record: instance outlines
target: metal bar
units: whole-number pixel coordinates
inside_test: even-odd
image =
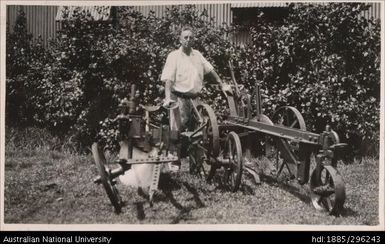
[[[150,185],[149,196],[150,203],[152,203],[155,191],[158,190],[159,181],[160,177],[161,169],[161,165],[156,163],[153,169],[152,176],[152,180]]]
[[[290,140],[292,140],[304,143],[316,145],[320,145],[320,135],[311,132],[290,128],[277,125],[269,125],[255,120],[251,120],[247,123],[241,124],[244,120],[239,117],[228,117],[230,118],[223,123],[227,124],[237,126],[264,133],[269,135],[278,137]]]
[[[226,159],[222,157],[224,156],[220,156],[216,158],[217,164],[224,165],[229,165],[230,163],[230,159],[228,158]]]
[[[207,126],[207,122],[206,122],[203,124],[197,129],[189,136],[190,138],[194,136],[204,128]]]
[[[252,134],[257,133],[257,131],[247,131],[245,132],[237,133],[240,138],[251,135]]]
[[[160,156],[158,157],[147,158],[139,159],[128,159],[125,164],[131,165],[136,164],[149,164],[162,163],[175,162],[179,161],[179,158],[175,156]]]
[[[258,84],[257,83],[255,87],[256,91],[256,97],[255,95],[256,103],[256,114],[258,117],[261,113],[262,115],[262,104],[260,90],[260,85]]]

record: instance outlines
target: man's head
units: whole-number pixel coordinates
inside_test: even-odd
[[[193,41],[193,29],[191,27],[187,26],[186,26],[182,28],[180,36],[180,42],[183,48],[186,49],[190,49],[192,47]]]

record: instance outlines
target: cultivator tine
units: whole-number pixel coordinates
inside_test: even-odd
[[[247,165],[244,165],[244,169],[246,169],[246,171],[252,175],[256,184],[261,184],[261,182],[260,178],[258,174],[254,169]]]
[[[277,178],[279,176],[282,171],[284,166],[285,166],[286,163],[284,161],[280,166],[277,172]],[[278,161],[278,159],[276,160]],[[278,166],[278,162],[277,163]]]

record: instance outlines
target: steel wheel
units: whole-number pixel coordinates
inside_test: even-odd
[[[236,192],[239,188],[241,181],[243,166],[242,150],[241,143],[239,137],[236,133],[232,131],[228,135],[226,141],[225,147],[224,156],[223,155],[224,160],[229,160],[228,165],[225,165],[224,184],[230,188],[232,192]]]
[[[318,210],[329,212],[330,214],[338,216],[343,208],[343,206],[345,199],[345,187],[342,178],[336,169],[330,165],[319,165],[313,172],[311,176],[310,187],[311,195],[311,199],[314,207]]]
[[[99,172],[101,182],[114,208],[116,213],[120,213],[121,211],[121,205],[122,205],[120,197],[118,191],[115,186],[115,182],[109,178],[109,174],[107,169],[106,168],[106,160],[104,154],[100,148],[99,149],[98,143],[93,143],[92,148],[92,153]]]
[[[210,181],[214,175],[216,170],[215,159],[219,154],[219,130],[217,120],[215,114],[213,110],[209,105],[205,104],[200,104],[196,107],[201,117],[202,121],[201,123],[196,123],[193,130],[199,130],[201,134],[198,142],[193,145],[190,145],[189,149],[190,168],[190,172],[198,174],[203,177],[207,180]]]

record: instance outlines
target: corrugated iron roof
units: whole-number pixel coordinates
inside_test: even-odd
[[[267,7],[286,7],[290,4],[286,2],[237,2],[235,3],[231,3],[231,8],[245,8],[258,7],[262,8]]]
[[[90,20],[101,21],[99,20],[104,21],[109,20],[112,18],[111,13],[111,6],[59,6],[56,17],[56,21],[69,20],[73,19],[75,15],[79,15],[79,14],[85,18],[89,18]]]

